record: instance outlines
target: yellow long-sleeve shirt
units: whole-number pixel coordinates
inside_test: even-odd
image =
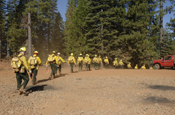
[[[57,56],[58,60],[58,65],[61,65],[62,62],[65,63],[65,60],[63,59],[61,58],[63,57]]]
[[[83,57],[78,57],[77,62],[78,63],[84,62],[83,61]]]
[[[37,60],[37,64],[36,68],[38,71],[40,64],[41,66],[41,60],[36,54],[32,55],[35,56]],[[35,68],[34,65],[30,65],[30,58],[33,56],[31,56],[28,61],[28,65],[32,68],[31,69]]]
[[[52,62],[58,64],[58,59],[56,55],[54,54],[52,54],[53,58],[54,58],[54,62]],[[49,63],[49,62],[47,59],[46,63],[46,67]]]
[[[138,69],[138,66],[136,64],[135,69]]]
[[[99,63],[99,61],[97,57],[94,57],[93,59],[93,63]]]
[[[98,59],[99,63],[102,63],[102,59],[99,57]]]
[[[131,68],[131,64],[130,63],[126,66],[129,68]]]
[[[89,57],[85,57],[84,61],[85,65],[86,63],[89,64],[91,63],[91,59]]]
[[[114,61],[113,64],[114,66],[118,66],[118,61]]]
[[[72,56],[71,55],[68,59],[68,64],[72,63],[76,64],[75,58]]]
[[[22,63],[22,67],[23,69],[23,65],[24,67],[27,71],[31,71],[31,69],[28,65],[27,60],[25,56],[22,56],[22,54],[20,54],[17,56],[21,58],[19,58]]]
[[[146,69],[145,65],[144,65],[140,68],[142,69]]]
[[[119,65],[123,66],[124,64],[120,59]]]
[[[108,59],[104,59],[104,62],[108,64],[109,64],[109,60]]]

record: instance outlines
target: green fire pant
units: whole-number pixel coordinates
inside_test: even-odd
[[[30,74],[31,79],[32,77],[32,80],[33,84],[36,80],[36,78],[38,71],[36,68],[36,67],[30,71],[32,71],[32,74]]]
[[[79,70],[83,71],[82,70],[83,64],[81,61],[79,64]]]
[[[97,69],[98,63],[94,63],[94,68]]]
[[[61,65],[59,65],[58,64],[57,69],[59,69],[59,73],[61,73]]]
[[[55,63],[51,63],[53,64],[50,64],[51,68],[51,72],[50,77],[52,77],[52,74],[54,78],[55,76],[55,75],[57,72],[57,67]]]
[[[86,64],[86,69],[90,71],[90,64]]]
[[[70,63],[71,71],[71,73],[73,73],[73,69],[74,63]]]
[[[27,85],[29,80],[29,77],[26,70],[25,73],[21,73],[17,72],[16,74],[17,84],[17,90],[18,90],[22,87],[20,86],[24,86],[24,89]],[[23,84],[21,84],[23,79],[23,82],[24,80]]]
[[[107,63],[105,63],[105,68],[108,69],[109,64]]]
[[[123,67],[124,66],[120,65],[120,69],[123,69]]]
[[[101,67],[101,63],[99,63],[98,68],[99,70]]]
[[[117,66],[115,64],[114,68],[117,69]]]

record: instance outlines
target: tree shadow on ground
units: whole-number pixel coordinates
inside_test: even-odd
[[[165,90],[163,91],[170,90],[175,90],[175,87],[171,86],[167,86],[159,85],[149,85],[151,86],[147,86],[152,89]]]
[[[73,73],[78,73],[78,71],[73,71]]]
[[[57,75],[56,74],[55,78],[64,77],[67,75],[70,75],[66,73],[65,74]]]
[[[31,92],[40,91],[53,89],[53,87],[49,86],[46,84],[42,85],[39,85],[30,87],[25,91]]]
[[[47,79],[38,80],[37,83],[45,82],[46,81],[51,80],[49,78]]]
[[[151,97],[146,97],[148,98],[144,99],[145,102],[152,103],[174,103],[174,101],[172,101],[166,98],[162,97],[161,97],[149,96]]]

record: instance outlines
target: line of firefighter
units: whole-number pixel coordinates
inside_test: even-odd
[[[36,84],[36,78],[38,71],[39,67],[41,64],[41,60],[38,56],[38,51],[35,51],[33,55],[34,56],[30,56],[27,64],[27,60],[25,56],[26,52],[26,48],[25,47],[21,47],[19,51],[20,51],[19,55],[17,57],[17,55],[13,58],[12,59],[11,64],[14,70],[14,73],[16,73],[17,85],[17,89],[19,92],[19,94],[26,93],[25,88],[27,85],[30,77],[32,80],[32,84]],[[52,70],[49,79],[53,79],[57,73],[57,68],[59,69],[59,73],[61,76],[61,66],[62,62],[65,63],[65,62],[61,57],[59,52],[57,56],[55,51],[53,51],[51,56],[50,54],[46,62],[46,67],[48,70],[48,66],[50,63],[51,69]],[[71,53],[71,55],[68,59],[68,64],[69,64],[71,68],[71,72],[73,72],[73,66],[79,64],[79,70],[81,71],[84,63],[86,66],[86,70],[89,71],[90,71],[90,69],[91,59],[90,59],[88,54],[87,53],[84,59],[83,58],[82,54],[80,54],[77,60],[77,64],[73,55],[73,53]],[[96,54],[95,56],[92,61],[93,61],[95,70],[96,69],[100,69],[101,68],[102,60],[100,55],[98,58]],[[121,59],[118,64],[118,62],[116,57],[113,63],[113,64],[116,69],[119,64],[120,67],[122,69],[124,64]],[[105,68],[108,68],[109,64],[109,61],[107,56],[104,60],[105,66]],[[131,64],[130,62],[127,66],[127,67],[131,69]],[[144,65],[140,68],[142,69],[146,69],[145,65]],[[138,65],[136,63],[135,69],[138,69]],[[23,84],[22,85],[22,80],[24,80]],[[150,69],[152,69],[151,67]]]

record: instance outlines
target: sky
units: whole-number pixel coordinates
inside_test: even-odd
[[[66,20],[65,15],[67,8],[67,0],[58,0],[57,8],[61,15],[63,19],[64,22]],[[167,22],[171,22],[170,21],[171,16],[173,18],[175,18],[174,13],[170,13],[172,14],[166,14],[163,19],[163,27],[166,28],[166,26],[165,26]],[[165,0],[168,2],[164,3],[163,9],[164,8],[167,6],[170,6],[172,4],[169,2],[167,1],[169,0]]]

